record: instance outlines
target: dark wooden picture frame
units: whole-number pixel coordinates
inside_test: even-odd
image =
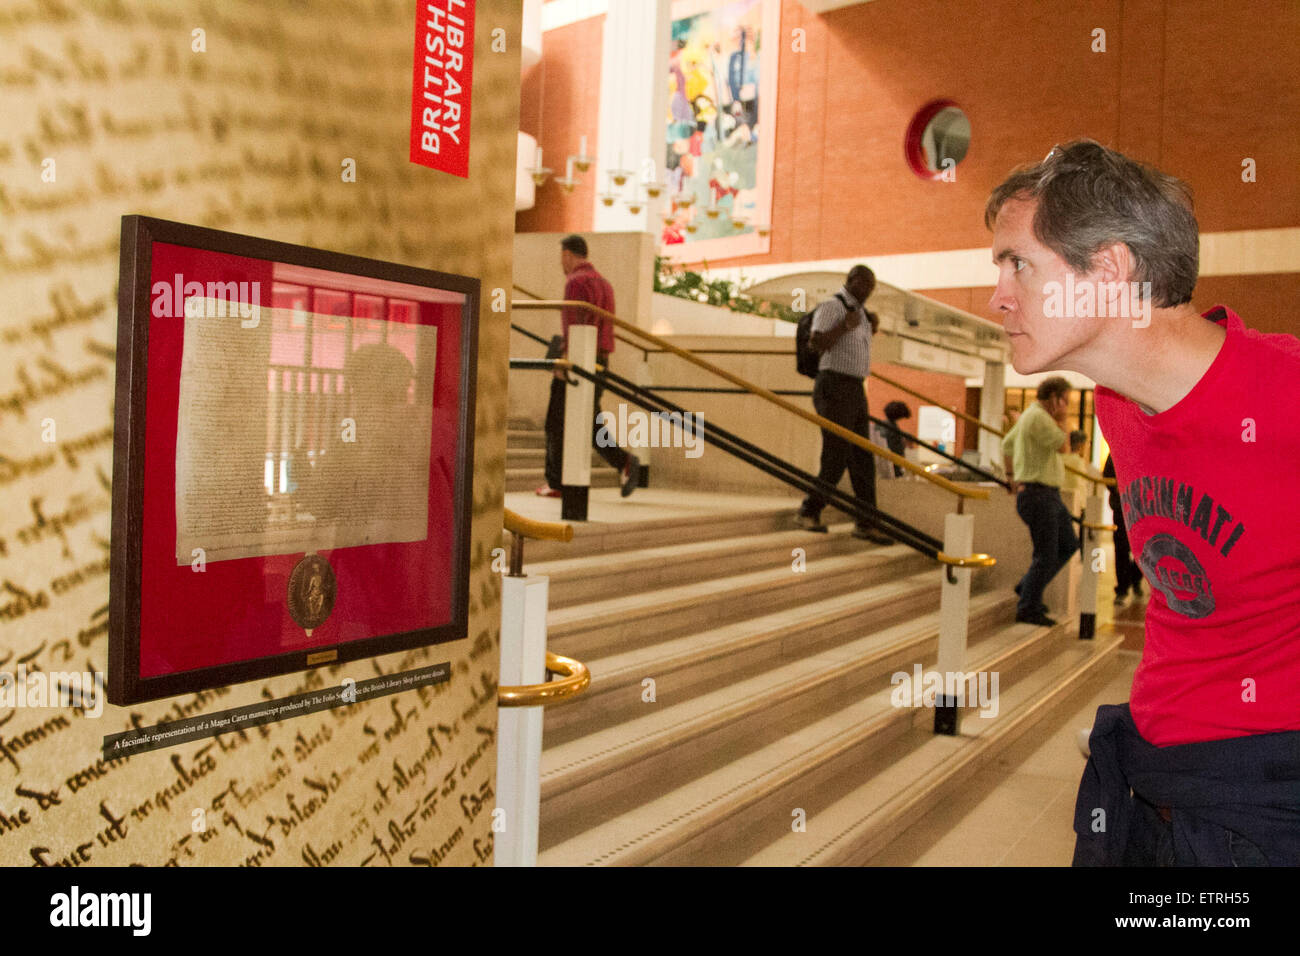
[[[480,284],[479,279],[141,216],[122,217],[117,358],[109,618],[108,701],[125,705],[466,638],[467,634],[477,336]],[[456,346],[460,354],[446,359],[458,370],[455,408],[444,404],[444,435],[450,431],[453,412],[456,448],[438,444],[438,430],[432,432],[433,461],[446,460],[454,474],[440,478],[452,491],[449,503],[437,511],[441,521],[450,510],[450,533],[445,541],[428,531],[425,540],[411,543],[422,554],[436,553],[450,580],[437,583],[439,615],[449,617],[431,626],[353,638],[201,666],[160,673],[156,664],[142,674],[141,613],[161,595],[145,593],[146,468],[173,468],[172,489],[176,489],[175,460],[165,462],[157,451],[153,462],[146,441],[149,388],[168,385],[158,377],[170,375],[179,390],[180,367],[150,370],[150,336],[171,335],[183,340],[183,326],[154,319],[153,270],[155,248],[159,243],[214,257],[226,256],[353,277],[397,283],[462,297]],[[238,604],[240,595],[223,592],[221,610]],[[176,641],[186,640],[184,620],[177,620]],[[409,580],[423,580],[420,567],[408,567]],[[340,547],[334,552],[351,551],[355,563],[365,549]],[[272,555],[280,569],[292,555]],[[163,386],[154,397],[155,405],[169,390]],[[203,607],[193,607],[192,621],[204,613]],[[440,369],[443,341],[436,341]],[[428,526],[435,526],[433,512],[428,513]],[[442,305],[451,316],[455,303]],[[280,639],[273,635],[263,642],[269,645]],[[351,325],[346,348],[352,349]],[[409,547],[403,544],[383,544],[390,548]]]

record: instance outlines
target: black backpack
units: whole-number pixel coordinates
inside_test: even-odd
[[[811,345],[812,321],[816,312],[824,303],[820,303],[817,307],[801,316],[797,324],[795,339],[796,366],[799,373],[813,379],[817,377],[821,353],[813,349]],[[849,303],[837,292],[836,296],[848,311],[850,309]]]

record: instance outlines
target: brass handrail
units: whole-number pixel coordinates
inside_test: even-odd
[[[531,299],[541,301],[543,297],[536,293],[522,287],[517,284],[511,284],[514,290],[527,296]],[[647,351],[640,344],[633,340],[621,335],[615,334],[616,340],[621,341],[644,352]]]
[[[539,540],[571,541],[573,537],[573,526],[567,523],[542,521],[521,515],[509,509],[504,509],[503,522],[505,529],[516,535]]]
[[[566,523],[547,522],[529,518],[507,509],[503,509],[503,524],[506,530],[511,532],[512,536],[508,575],[512,577],[522,577],[524,542],[526,538],[541,540],[571,541],[573,537],[573,527]]]
[[[986,568],[996,565],[996,559],[986,553],[977,553],[962,557],[957,557],[941,552],[935,556],[941,564],[945,565],[944,569],[946,580],[951,584],[957,584],[958,580],[955,575],[955,568],[961,567],[970,568]]]
[[[538,706],[559,703],[575,698],[590,685],[590,674],[586,666],[579,662],[547,651],[546,656],[547,671],[562,675],[562,679],[534,685],[502,686],[498,688],[498,706],[505,707]],[[542,521],[526,517],[508,509],[504,509],[503,526],[515,537],[511,558],[511,574],[517,576],[522,573],[522,542],[526,538],[567,542],[573,539],[573,526],[567,523]]]
[[[993,567],[996,563],[996,559],[985,553],[978,553],[962,557],[956,557],[940,552],[936,557],[939,562],[955,567]]]
[[[546,656],[546,670],[562,675],[562,679],[531,685],[503,686],[498,688],[498,707],[523,707],[553,705],[574,699],[589,686],[591,679],[589,669],[581,662],[547,651]]]
[[[1112,532],[1117,530],[1117,525],[1113,524],[1101,524],[1084,521],[1081,522],[1083,527],[1090,530],[1101,531],[1108,531]]]
[[[602,308],[585,302],[566,300],[548,300],[524,301],[513,300],[511,308],[527,310],[550,310],[566,308],[583,309],[608,320],[616,326],[655,344],[661,348],[758,396],[877,456],[885,459],[962,498],[986,500],[989,496],[989,490],[968,488],[931,473],[912,462],[813,412],[809,412],[769,391],[704,360],[662,338],[637,327]]]

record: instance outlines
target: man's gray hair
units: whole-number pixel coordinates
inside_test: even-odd
[[[1128,246],[1135,263],[1130,282],[1149,283],[1154,306],[1168,307],[1190,302],[1199,268],[1199,240],[1190,187],[1182,181],[1090,140],[1077,140],[1054,148],[1041,162],[1016,169],[992,193],[986,205],[985,222],[991,230],[1002,207],[1010,199],[1038,201],[1033,220],[1034,236],[1076,272],[1089,272],[1096,252],[1118,241]]]

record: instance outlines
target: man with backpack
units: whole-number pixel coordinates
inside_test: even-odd
[[[818,414],[865,438],[869,428],[868,407],[864,384],[869,371],[870,341],[878,326],[878,318],[865,310],[865,303],[875,286],[875,276],[866,265],[856,265],[849,271],[844,287],[831,299],[819,305],[811,315],[807,345],[818,354],[812,404]],[[848,468],[855,497],[872,508],[876,506],[875,475],[871,454],[831,432],[823,429],[819,479],[834,487]],[[815,490],[803,501],[797,521],[801,528],[821,532],[827,531],[819,517],[828,500]],[[880,533],[874,526],[859,521],[852,536],[878,544],[893,544],[892,539]],[[808,352],[797,342],[800,370],[809,375]]]

